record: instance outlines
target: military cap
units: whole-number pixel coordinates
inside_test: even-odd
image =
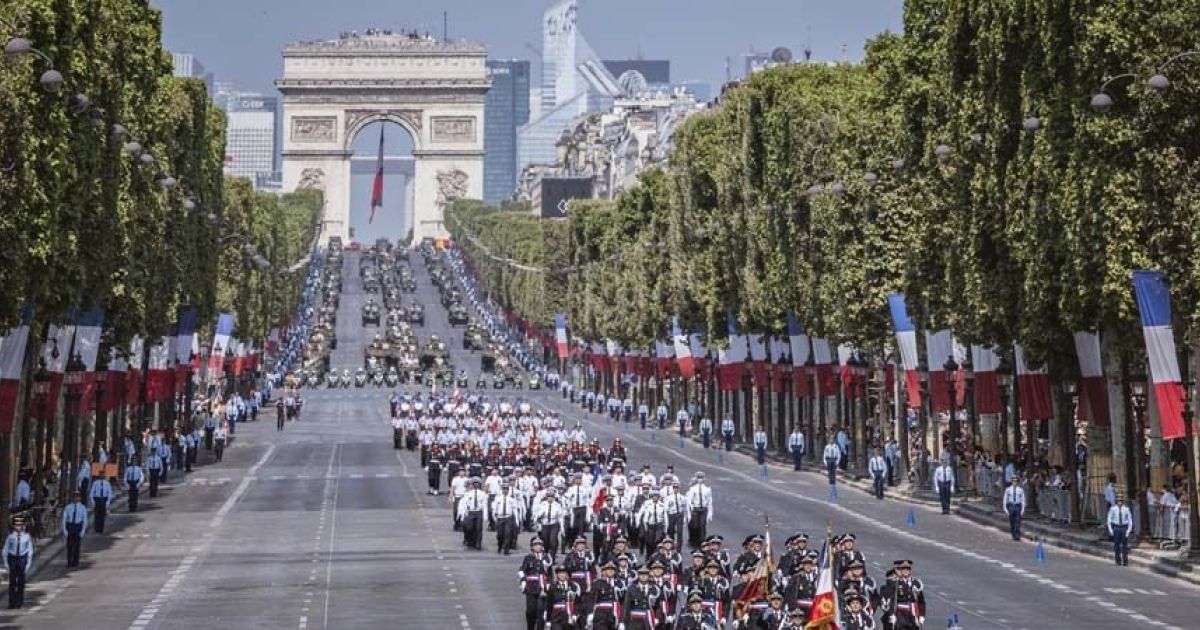
[[[862,560],[858,559],[854,559],[845,565],[845,569],[865,569],[865,564]]]
[[[783,600],[783,596],[777,592],[772,592],[768,598],[771,601],[779,601]]]
[[[855,589],[847,589],[841,598],[848,604],[854,601],[857,601],[862,604],[866,604],[865,599],[860,592]]]
[[[574,539],[574,543],[575,545],[582,544],[587,544],[587,540],[586,537],[581,535],[582,536],[578,536]]]
[[[616,565],[610,560],[602,565],[600,568],[601,571],[616,570]]]
[[[709,559],[704,566],[705,569],[716,569],[720,570],[721,566],[719,562],[714,559]]]
[[[687,600],[689,605],[696,603],[703,603],[703,599],[700,593],[696,591],[692,591],[689,595]]]
[[[621,543],[628,544],[628,540],[625,536],[621,535],[616,538],[613,542],[615,543],[613,544]]]
[[[699,550],[696,550],[691,553],[691,557],[694,558],[705,558],[706,556],[707,555],[703,552]]]
[[[558,564],[554,566],[553,573],[557,574],[560,573],[569,573],[568,569],[562,564]]]
[[[913,561],[908,559],[903,559],[901,560],[896,560],[893,564],[896,569],[913,569]]]
[[[645,574],[649,575],[649,568],[648,568],[644,566],[637,569],[637,573],[640,575]]]
[[[538,536],[534,536],[530,541],[530,547],[537,546],[539,545],[544,546],[544,540]]]
[[[655,560],[649,564],[649,569],[660,569],[665,570],[666,566],[659,560]]]

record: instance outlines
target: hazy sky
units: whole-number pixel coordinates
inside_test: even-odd
[[[449,13],[449,36],[485,42],[492,58],[525,58],[534,62],[532,85],[541,83],[537,51],[541,47],[540,16],[552,0],[150,0],[163,11],[165,45],[173,51],[194,53],[218,81],[232,81],[239,89],[275,94],[273,82],[282,72],[281,48],[288,42],[335,37],[341,31],[379,28],[428,30],[441,36],[443,10]],[[744,53],[787,46],[799,57],[808,46],[815,60],[860,60],[865,41],[884,30],[900,31],[902,0],[579,0],[579,28],[598,55],[605,59],[669,58],[673,82],[696,80],[709,83],[715,91],[725,79],[727,56],[735,79],[742,75]],[[385,207],[372,226],[366,223],[373,166],[361,163],[352,180],[351,223],[359,240],[369,242],[377,236],[399,237],[408,230],[402,177],[385,176]],[[372,161],[378,149],[378,129],[372,128],[355,139],[356,156]],[[388,127],[387,154],[408,152],[398,127]]]

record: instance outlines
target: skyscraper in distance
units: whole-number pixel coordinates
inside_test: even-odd
[[[487,60],[487,69],[492,85],[486,97],[484,133],[485,148],[484,169],[484,201],[498,204],[510,198],[515,188],[518,173],[517,160],[517,128],[529,122],[530,114],[530,62],[525,60]]]

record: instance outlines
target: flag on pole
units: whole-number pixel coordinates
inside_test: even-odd
[[[117,409],[125,398],[126,378],[128,371],[128,362],[120,354],[117,348],[110,348],[104,396],[101,402],[101,411],[110,412]]]
[[[370,212],[369,223],[373,223],[376,209],[382,207],[383,203],[384,159],[384,131],[386,126],[381,124],[377,162],[377,168],[372,188],[370,207]]]
[[[104,318],[104,311],[100,309],[89,311],[78,314],[75,321],[75,337],[73,353],[79,355],[84,367],[81,395],[78,401],[79,407],[75,413],[81,413],[93,407],[94,399],[95,370],[97,362]]]
[[[126,376],[125,403],[130,406],[134,405],[140,400],[142,377],[146,371],[145,342],[141,336],[134,336],[130,342],[129,369]]]
[[[1099,335],[1091,332],[1077,332],[1073,335],[1079,361],[1081,378],[1079,385],[1080,398],[1077,408],[1077,418],[1085,420],[1096,426],[1109,426],[1109,414]]]
[[[813,336],[812,341],[814,363],[816,370],[818,395],[826,397],[834,396],[836,391],[833,376],[833,362],[831,349],[827,339]]]
[[[679,325],[679,320],[678,316],[672,317],[671,330],[672,341],[677,362],[679,367],[680,375],[685,379],[690,379],[696,374],[696,365],[695,358],[691,351],[691,347],[689,339]]]
[[[785,391],[785,366],[790,365],[791,360],[790,353],[790,344],[788,340],[784,338],[772,336],[770,339],[770,361],[772,365],[772,373],[771,386],[773,392],[778,393]]]
[[[952,375],[945,370],[945,364],[953,355],[953,337],[951,331],[946,329],[935,331],[926,331],[926,351],[928,364],[930,404],[934,412],[949,412],[951,408],[949,385]]]
[[[183,307],[178,310],[177,317],[177,333],[174,341],[173,356],[175,363],[175,386],[178,391],[185,388],[187,373],[191,366],[192,349],[195,338],[195,330],[197,314],[197,309],[193,307]]]
[[[921,395],[919,365],[919,356],[917,347],[915,326],[907,314],[905,296],[901,294],[889,294],[888,301],[901,360],[901,366],[905,374],[905,391],[909,408],[921,408]]]
[[[757,333],[746,335],[751,363],[751,373],[753,386],[760,389],[766,387],[768,376],[767,361],[768,357],[768,353],[763,336]]]
[[[8,332],[0,341],[0,434],[9,434],[13,426],[28,339],[32,309],[27,307],[24,311],[20,325]]]
[[[218,318],[213,341],[210,351],[208,369],[211,378],[215,380],[221,378],[223,374],[224,360],[229,346],[230,338],[233,328],[233,315],[228,313],[221,313]]]
[[[1031,368],[1026,364],[1023,347],[1017,344],[1015,350],[1016,369],[1019,393],[1019,403],[1021,419],[1025,421],[1036,420],[1047,420],[1053,418],[1053,410],[1048,372],[1045,367]]]
[[[765,524],[765,531],[763,539],[763,552],[749,578],[741,584],[741,590],[735,601],[735,610],[741,609],[757,600],[766,599],[770,593],[770,583],[771,577],[774,573],[774,565],[769,524],[769,519]]]
[[[794,391],[797,396],[806,397],[810,392],[811,375],[807,372],[807,364],[811,355],[809,337],[803,332],[796,315],[793,311],[787,311],[787,323],[793,370]]]
[[[560,313],[555,315],[554,319],[555,323],[555,340],[558,359],[566,359],[569,354],[569,345],[567,331],[567,322],[565,314]]]
[[[710,367],[709,348],[699,334],[694,333],[687,336],[687,344],[689,349],[692,362],[695,367],[695,372],[703,379],[709,378],[710,372]]]
[[[813,598],[806,625],[806,630],[841,630],[840,608],[837,591],[834,587],[832,553],[829,542],[826,542],[821,552],[818,582],[816,592]]]
[[[992,348],[983,346],[971,345],[972,363],[975,377],[974,388],[974,397],[976,412],[980,414],[998,414],[1003,412],[1003,406],[1000,399],[999,379],[997,371],[1001,359]]]
[[[719,349],[718,356],[718,378],[721,391],[732,391],[741,389],[745,361],[747,357],[747,343],[745,335],[739,334],[734,316],[730,313],[727,317],[728,335],[728,348]]]
[[[42,348],[42,358],[50,376],[48,392],[39,411],[44,412],[39,416],[43,421],[55,418],[66,366],[70,353],[74,330],[73,326],[61,326],[51,325],[48,337]]]
[[[172,354],[172,336],[159,337],[158,342],[151,346],[149,356],[147,378],[147,402],[162,402],[168,400],[171,395],[171,376],[170,361]]]
[[[1182,413],[1184,393],[1173,334],[1170,295],[1163,273],[1158,271],[1138,270],[1133,272],[1133,283],[1141,319],[1154,392],[1154,397],[1159,416],[1163,439],[1177,439],[1185,437],[1185,428]]]

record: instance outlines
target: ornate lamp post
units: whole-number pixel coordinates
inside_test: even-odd
[[[95,421],[93,444],[97,444],[97,440],[103,440],[108,434],[108,415],[104,408],[104,402],[106,393],[107,375],[107,367],[98,365],[93,378],[96,387],[95,406]],[[109,446],[116,447],[115,442]]]
[[[1149,469],[1143,464],[1145,443],[1145,413],[1147,406],[1147,397],[1145,375],[1129,375],[1130,401],[1133,413],[1126,416],[1125,431],[1127,450],[1125,459],[1127,487],[1125,492],[1139,505],[1139,531],[1146,533],[1149,529],[1149,508],[1145,491],[1149,484],[1146,475]]]
[[[959,366],[953,357],[949,357],[942,367],[947,375],[947,393],[950,410],[949,425],[948,423],[949,438],[947,446],[948,452],[948,457],[944,457],[942,461],[947,461],[955,475],[954,487],[956,492],[960,490],[961,486],[958,471],[959,460],[957,450],[957,446],[961,430],[960,423],[958,417],[955,374],[958,370]]]
[[[33,391],[38,411],[38,417],[45,421],[47,397],[48,399],[50,375],[44,360],[39,359],[39,367],[33,378]],[[30,466],[29,440],[32,429],[30,421],[29,409],[23,418],[21,442],[21,467],[26,468]]]
[[[80,439],[80,419],[81,411],[79,407],[84,374],[86,368],[79,354],[75,352],[68,361],[63,381],[66,387],[66,406],[64,420],[64,457],[61,465],[63,472],[60,478],[59,491],[59,505],[65,505],[70,486],[78,476],[78,466]]]
[[[1060,412],[1061,456],[1066,473],[1070,476],[1068,498],[1069,496],[1069,525],[1077,525],[1080,520],[1080,514],[1079,487],[1083,481],[1078,473],[1078,464],[1076,456],[1076,443],[1077,437],[1074,419],[1075,415],[1074,411],[1078,395],[1077,384],[1074,379],[1069,378],[1063,383],[1062,390],[1063,395]]]

